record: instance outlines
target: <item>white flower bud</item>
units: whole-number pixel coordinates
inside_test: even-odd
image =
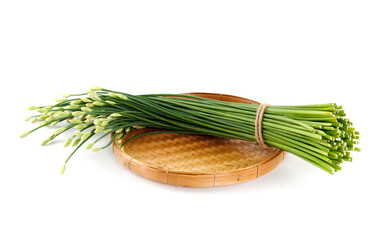
[[[58,112],[53,116],[56,118],[65,118],[70,116],[71,115],[67,112]]]
[[[80,137],[84,134],[83,133],[79,131],[75,131],[74,134],[76,136]]]
[[[123,130],[123,128],[121,128],[117,130],[116,129],[115,133],[121,133]]]
[[[94,142],[92,142],[86,145],[86,150],[88,150],[92,148],[94,144]]]
[[[81,98],[82,101],[86,103],[94,102],[88,98],[84,97],[85,98]]]
[[[31,133],[29,131],[22,133],[20,136],[20,138],[22,138],[27,136]]]
[[[64,132],[67,128],[66,127],[62,127],[57,129],[53,132],[53,135],[58,135]]]
[[[77,145],[78,145],[81,140],[81,138],[78,138],[74,140],[71,146],[73,147]]]
[[[26,121],[30,120],[32,117],[33,116],[29,116],[27,117],[26,117],[22,120]]]
[[[116,96],[121,99],[126,100],[128,99],[125,95],[118,93],[117,92]]]
[[[94,111],[90,108],[86,107],[82,107],[81,110],[86,113],[87,112],[91,112]]]
[[[112,117],[121,117],[122,115],[118,113],[113,113],[109,116]]]
[[[64,163],[60,171],[60,174],[63,175],[66,169],[66,163]]]
[[[84,122],[78,119],[72,119],[68,120],[68,121],[74,124],[83,124]]]
[[[105,120],[101,121],[101,126],[103,126],[103,127],[107,125],[109,122],[109,120]]]
[[[60,121],[55,121],[50,124],[48,125],[50,126],[54,126],[58,124],[59,122]]]
[[[57,119],[56,118],[55,116],[50,116],[52,117],[49,117],[44,121],[49,122],[50,122]]]
[[[44,108],[39,108],[35,110],[37,111],[37,112],[46,114],[46,113],[49,111]]]
[[[103,102],[99,101],[95,101],[94,100],[93,105],[99,106],[103,106],[106,104]]]
[[[66,141],[64,143],[63,147],[68,147],[71,143],[73,139],[71,136],[70,138],[66,139]]]
[[[81,129],[79,130],[84,129],[89,125],[85,124],[80,124],[73,127],[76,129]]]
[[[85,122],[88,123],[92,123],[97,119],[94,117],[89,117],[87,118],[86,118]]]
[[[100,124],[100,118],[99,120],[98,118],[93,121],[93,122],[95,126],[101,125]]]
[[[88,94],[88,96],[92,99],[96,101],[101,101],[101,100],[98,95],[98,94],[93,91],[89,91]]]
[[[35,117],[33,117],[30,121],[31,123],[35,123],[38,119]]]
[[[113,105],[118,104],[116,102],[108,100],[104,101],[109,104]]]
[[[54,101],[57,102],[63,102],[65,100],[60,98],[55,98]]]
[[[76,105],[69,105],[62,108],[65,109],[73,109],[81,107],[82,106]]]
[[[31,106],[26,109],[28,110],[35,110],[39,108],[35,106]]]
[[[86,140],[91,134],[89,131],[88,133],[84,133],[81,138],[82,141]]]
[[[89,91],[98,91],[102,90],[102,88],[98,86],[95,86],[91,88],[90,87]]]
[[[42,146],[46,145],[46,144],[53,139],[49,138],[47,139],[46,139],[43,141],[41,143]]]
[[[97,126],[95,129],[94,133],[96,134],[102,132],[104,129],[105,128],[101,126]]]
[[[78,117],[83,115],[85,113],[81,111],[74,111],[73,113],[72,111],[72,115],[75,117]]]
[[[37,121],[38,120],[42,121],[48,118],[50,116],[46,115],[42,115],[42,116],[37,117]]]
[[[73,100],[75,101],[71,101],[70,104],[71,105],[77,105],[83,102],[80,100]]]
[[[64,94],[62,94],[63,99],[64,98],[67,98],[71,96],[72,96],[72,94],[66,93]]]
[[[113,129],[108,129],[104,131],[104,133],[108,133],[113,131]]]

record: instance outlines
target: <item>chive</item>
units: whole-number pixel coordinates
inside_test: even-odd
[[[256,141],[255,134],[255,120],[259,106],[252,104],[227,102],[200,97],[177,94],[156,94],[134,95],[127,93],[100,88],[92,88],[87,93],[77,94],[66,94],[67,99],[60,99],[57,104],[28,108],[41,114],[31,116],[32,122],[40,120],[40,126],[21,135],[23,137],[45,126],[54,125],[58,122],[64,121],[69,122],[67,126],[55,131],[54,135],[43,141],[46,143],[64,132],[73,128],[81,129],[66,142],[76,138],[82,141],[67,159],[62,169],[62,173],[68,161],[79,148],[83,144],[94,135],[103,132],[101,136],[87,145],[87,149],[91,148],[94,144],[106,138],[111,132],[116,132],[106,145],[101,148],[93,148],[94,152],[111,145],[115,138],[119,138],[119,143],[126,137],[130,129],[144,127],[166,129],[138,135],[121,144],[122,148],[133,139],[151,134],[167,133],[202,134],[249,141]],[[357,146],[360,133],[356,131],[351,121],[345,118],[346,114],[342,107],[334,103],[288,106],[268,106],[265,110],[262,125],[263,140],[269,145],[294,154],[308,162],[330,173],[340,170],[340,164],[344,161],[351,161],[350,151],[361,151]],[[86,129],[91,129],[90,133],[83,133]]]

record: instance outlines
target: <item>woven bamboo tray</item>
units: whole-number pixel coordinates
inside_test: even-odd
[[[257,178],[269,172],[282,162],[286,154],[284,151],[274,148],[267,149],[260,147],[257,143],[211,136],[165,133],[153,134],[140,137],[133,140],[125,146],[124,151],[119,147],[117,142],[113,142],[113,151],[115,155],[123,165],[132,171],[152,180],[173,185],[191,187],[207,187],[228,185],[248,181]],[[255,104],[260,103],[244,98],[225,94],[205,93],[187,93],[190,95],[225,101]],[[145,128],[143,129],[135,129],[125,137],[124,141],[139,134],[158,130],[151,128]]]

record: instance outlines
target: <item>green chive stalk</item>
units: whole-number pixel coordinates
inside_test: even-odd
[[[65,171],[65,165],[73,154],[84,144],[90,140],[86,148],[96,151],[106,148],[116,139],[122,148],[136,137],[123,141],[124,137],[133,129],[148,127],[166,129],[137,136],[141,138],[145,135],[171,132],[176,133],[208,135],[256,142],[255,133],[255,123],[258,105],[220,101],[194,96],[175,94],[157,94],[135,95],[97,87],[89,89],[86,93],[76,94],[64,94],[62,99],[56,99],[57,104],[38,107],[34,106],[27,108],[40,113],[24,119],[38,124],[39,126],[20,135],[24,137],[45,126],[54,126],[60,122],[66,121],[69,125],[57,129],[50,137],[43,141],[42,145],[45,145],[64,132],[72,129],[76,129],[73,136],[66,140],[64,146],[72,146],[77,147],[64,163],[61,172]],[[265,144],[294,154],[308,162],[331,174],[341,169],[340,164],[345,161],[353,161],[349,151],[361,151],[357,146],[360,133],[354,129],[352,122],[348,119],[342,107],[334,103],[292,106],[278,106],[272,105],[266,108],[262,120],[262,134]],[[102,147],[92,147],[111,133],[114,133],[108,143]]]

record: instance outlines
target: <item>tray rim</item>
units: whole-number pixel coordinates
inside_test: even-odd
[[[126,167],[133,172],[146,178],[154,180],[159,182],[178,186],[193,187],[210,187],[228,185],[248,181],[259,177],[269,172],[278,166],[284,159],[287,153],[288,152],[278,149],[275,154],[274,154],[260,164],[255,164],[248,167],[230,171],[216,172],[215,173],[205,172],[170,170],[169,168],[165,168],[148,165],[141,161],[134,158],[121,149],[118,145],[117,139],[115,140],[112,145],[113,152],[117,159]],[[233,95],[217,93],[192,92],[188,93],[181,93],[184,95],[197,95],[195,96],[212,95],[218,97],[221,101],[224,97],[229,98],[239,99],[250,104],[261,104],[258,102],[246,98]],[[198,178],[199,181],[192,181],[193,178]],[[226,180],[231,178],[231,182]],[[168,134],[177,134],[175,133],[165,133]]]

